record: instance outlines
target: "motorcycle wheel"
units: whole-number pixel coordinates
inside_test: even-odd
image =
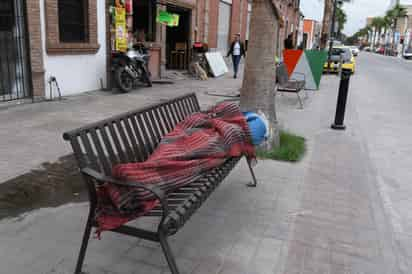
[[[121,67],[119,67],[116,71],[116,80],[118,84],[118,85],[122,92],[126,93],[130,92],[133,88],[134,79],[133,79],[125,69],[123,66]]]

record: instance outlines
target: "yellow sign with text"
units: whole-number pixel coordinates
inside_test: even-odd
[[[115,21],[116,37],[116,41],[115,45],[117,51],[123,52],[127,51],[127,35],[126,16],[126,12],[125,8],[116,8]]]

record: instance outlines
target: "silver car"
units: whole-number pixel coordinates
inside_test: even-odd
[[[410,46],[406,48],[403,53],[403,57],[406,59],[412,59],[412,46]]]
[[[350,48],[353,55],[354,56],[356,57],[356,55],[357,57],[360,51],[358,47],[356,46],[351,46]]]

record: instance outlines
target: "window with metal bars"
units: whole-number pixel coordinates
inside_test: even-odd
[[[58,6],[59,36],[60,42],[76,43],[81,42],[88,42],[89,39],[88,34],[88,0],[58,0]]]
[[[0,3],[0,31],[11,31],[13,27],[14,23],[14,21],[13,0],[1,0]]]

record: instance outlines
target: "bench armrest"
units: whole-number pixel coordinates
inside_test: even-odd
[[[163,219],[168,215],[169,211],[167,199],[167,194],[159,187],[153,184],[143,184],[138,182],[124,181],[118,180],[112,177],[105,175],[90,168],[81,168],[81,173],[86,176],[96,180],[102,183],[110,183],[115,185],[122,186],[140,188],[150,192],[159,200],[162,206],[163,214]]]

